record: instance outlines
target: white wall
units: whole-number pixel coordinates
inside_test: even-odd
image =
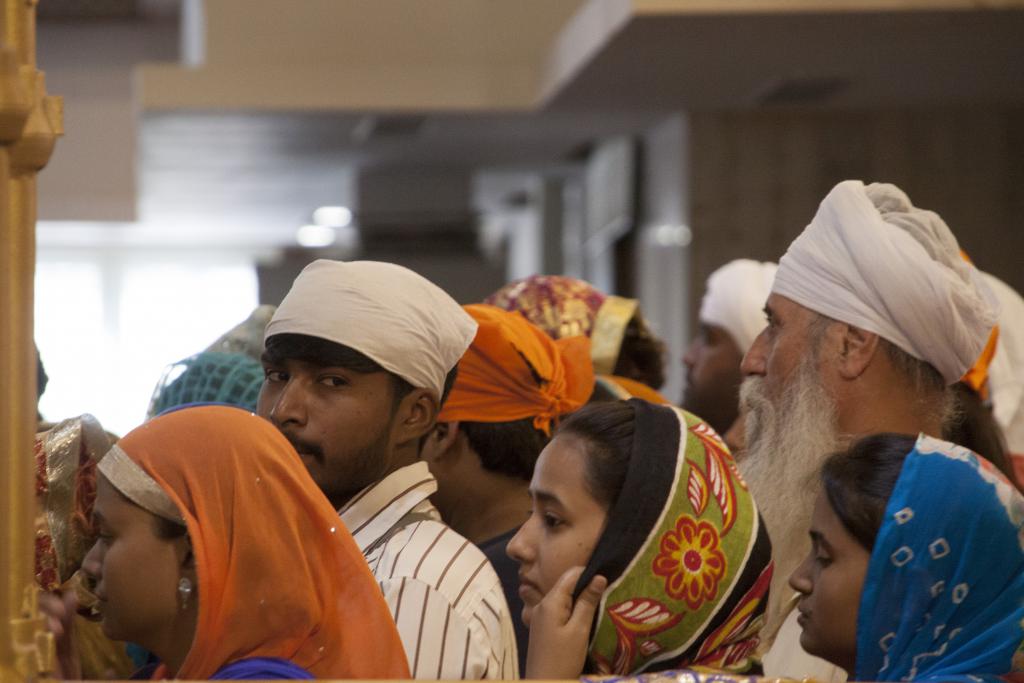
[[[39,180],[39,220],[112,221],[133,221],[136,217],[136,177],[135,173],[137,122],[133,83],[135,65],[144,61],[174,61],[178,54],[178,25],[175,19],[154,20],[41,23],[38,28],[38,64],[46,75],[48,93],[63,96],[65,135],[58,142],[51,160]]]

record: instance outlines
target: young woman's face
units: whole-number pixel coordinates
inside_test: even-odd
[[[835,513],[823,492],[819,492],[813,510],[810,532],[812,547],[809,555],[789,579],[790,586],[802,595],[797,608],[800,614],[798,621],[802,628],[801,645],[808,653],[825,659],[853,674],[856,658],[856,633],[859,604],[870,555],[846,529]]]
[[[176,623],[181,619],[178,586],[187,545],[185,538],[163,539],[156,536],[156,517],[123,497],[103,475],[98,477],[94,515],[99,531],[99,538],[84,559],[83,569],[95,579],[95,593],[99,600],[103,632],[111,639],[132,641],[159,652],[165,648]],[[194,577],[192,599],[196,600]]]
[[[586,565],[605,526],[607,508],[590,495],[585,479],[586,455],[583,442],[573,435],[567,434],[553,439],[542,452],[537,462],[530,488],[533,507],[531,515],[509,543],[506,553],[519,563],[520,595],[524,601],[523,620],[528,627],[533,609],[554,586],[565,571],[573,567]]]

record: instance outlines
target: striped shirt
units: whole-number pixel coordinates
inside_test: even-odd
[[[477,547],[445,525],[428,498],[438,487],[426,464],[421,462],[398,470],[356,495],[339,513],[366,558],[393,615],[406,652],[412,677],[424,679],[518,679],[517,652],[513,625],[499,579],[487,559]]]

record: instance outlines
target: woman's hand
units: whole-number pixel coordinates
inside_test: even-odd
[[[584,569],[581,565],[566,571],[554,587],[533,610],[530,622],[530,634],[525,677],[533,679],[574,679],[580,676],[585,664],[589,639],[594,617],[608,581],[603,577],[596,575],[573,604],[572,592]]]
[[[68,591],[61,595],[54,593],[41,593],[39,597],[39,608],[47,623],[47,627],[55,637],[57,658],[55,676],[65,680],[81,680],[82,676],[80,659],[73,638],[74,620],[78,604],[77,597],[73,591]]]

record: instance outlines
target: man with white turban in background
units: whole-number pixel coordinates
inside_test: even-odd
[[[739,388],[743,378],[740,368],[743,357],[765,326],[764,303],[770,291],[777,267],[775,263],[764,263],[748,259],[737,259],[720,267],[709,276],[698,317],[699,331],[688,347],[683,357],[686,374],[686,382],[681,405],[686,410],[700,416],[724,437],[732,450],[739,444],[730,435],[741,434],[741,429],[730,429],[737,421],[739,413]]]
[[[1001,428],[1020,483],[1024,484],[1024,300],[1019,293],[997,278],[987,273],[983,273],[983,278],[999,299],[1002,308],[999,318],[999,335],[994,356],[989,367],[989,393],[994,417]]]
[[[782,257],[765,309],[768,323],[744,358],[741,400],[746,411],[746,456],[739,464],[764,516],[772,539],[775,567],[764,642],[774,644],[764,658],[765,676],[843,680],[843,672],[801,651],[794,596],[787,579],[810,551],[809,529],[819,467],[824,457],[859,436],[881,432],[941,434],[951,402],[948,387],[959,380],[980,355],[998,315],[998,302],[974,267],[964,260],[952,232],[937,214],[914,207],[907,196],[894,185],[843,181],[822,202],[815,217]]]

